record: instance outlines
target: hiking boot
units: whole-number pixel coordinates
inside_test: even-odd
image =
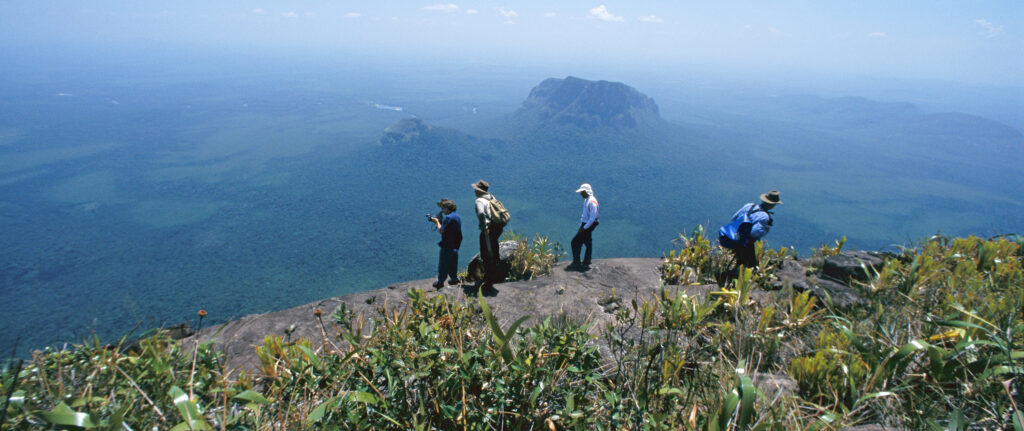
[[[440,289],[444,287],[444,283],[443,281],[439,281],[434,283],[431,286],[437,289]]]
[[[565,268],[566,271],[581,271],[583,270],[583,266],[580,262],[576,261],[574,261]]]
[[[459,279],[450,279],[449,281],[448,279],[448,284],[453,286],[461,284],[461,280]]]

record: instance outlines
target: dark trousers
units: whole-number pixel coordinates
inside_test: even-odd
[[[574,264],[580,262],[580,254],[582,246],[586,246],[586,250],[584,255],[583,264],[590,264],[592,255],[592,233],[599,223],[595,221],[590,228],[583,229],[584,223],[581,223],[580,228],[571,241],[571,247]]]
[[[438,272],[438,283],[443,283],[446,279],[446,277],[452,280],[458,280],[457,270],[458,258],[458,253],[457,249],[449,249],[441,248],[439,253]]]
[[[480,256],[483,261],[486,274],[485,278],[485,282],[493,283],[502,281],[504,280],[497,280],[497,265],[500,258],[499,245],[498,241],[503,232],[504,226],[497,226],[492,224],[487,231],[481,231],[480,236]]]
[[[747,268],[756,268],[758,264],[755,253],[755,245],[756,241],[749,241],[746,245],[731,249],[736,259],[737,265],[746,267]]]

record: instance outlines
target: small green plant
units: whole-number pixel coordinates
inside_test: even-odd
[[[827,244],[823,244],[818,248],[813,251],[813,256],[822,258],[837,255],[842,252],[842,250],[847,240],[847,239],[844,235],[839,239],[834,241],[834,243],[831,247]]]
[[[534,277],[550,274],[560,258],[564,253],[560,243],[550,241],[548,237],[538,234],[529,240],[512,232],[503,235],[502,241],[515,241],[517,245],[509,262],[510,267],[508,280],[528,280]]]
[[[714,283],[718,274],[724,273],[728,269],[729,257],[718,245],[714,245],[706,235],[703,225],[699,225],[694,228],[689,236],[681,233],[673,242],[680,246],[679,250],[670,250],[668,256],[664,258],[661,266],[662,278],[665,284],[676,285],[686,285],[706,283]]]

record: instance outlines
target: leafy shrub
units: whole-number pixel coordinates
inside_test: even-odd
[[[557,242],[551,242],[548,237],[537,234],[530,240],[519,236],[512,231],[503,235],[502,241],[512,240],[518,243],[510,260],[510,268],[508,279],[512,281],[521,280],[528,280],[534,277],[550,274],[560,258],[564,253],[561,244]]]
[[[681,233],[673,242],[681,247],[678,251],[670,250],[668,256],[664,258],[661,269],[662,279],[666,284],[683,285],[710,283],[714,283],[718,275],[728,270],[729,256],[717,245],[712,245],[711,241],[707,236],[703,226],[697,225],[689,236]]]

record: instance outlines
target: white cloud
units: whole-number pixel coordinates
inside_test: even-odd
[[[598,19],[609,22],[619,22],[623,21],[623,18],[612,14],[608,11],[606,6],[602,4],[590,10],[590,17]]]
[[[984,19],[978,19],[974,20],[974,23],[981,27],[982,31],[981,34],[988,38],[996,37],[1003,32],[1003,26],[1001,25],[997,26],[994,24]]]
[[[436,4],[423,7],[424,10],[434,11],[449,12],[454,12],[459,9],[458,5],[451,3],[446,4]]]
[[[287,18],[297,18],[298,16],[298,14],[297,13],[293,11],[289,11],[289,12],[282,13],[281,15]]]
[[[251,13],[256,14],[260,14],[260,15],[268,13],[267,12],[266,10],[261,8],[257,8],[252,10]]]
[[[359,18],[361,17],[361,13],[355,12],[349,12],[344,15],[344,18],[349,19],[354,19]]]
[[[638,19],[643,22],[656,23],[663,23],[664,21],[663,19],[658,17],[654,15],[651,15],[647,16],[642,16]]]
[[[308,17],[313,17],[315,14],[311,12],[304,12],[303,16]]]
[[[478,10],[474,9],[467,9],[466,12],[466,14],[470,14],[470,15],[479,13],[478,12]]]
[[[519,17],[518,16],[517,12],[514,10],[507,10],[503,7],[497,7],[496,10],[506,18],[510,19],[515,18]]]
[[[549,18],[556,17],[557,15],[557,13],[553,12],[548,12],[543,14],[544,17]]]
[[[875,39],[880,38],[884,38],[888,35],[884,32],[876,31],[874,32],[868,33],[866,36],[869,38]]]

